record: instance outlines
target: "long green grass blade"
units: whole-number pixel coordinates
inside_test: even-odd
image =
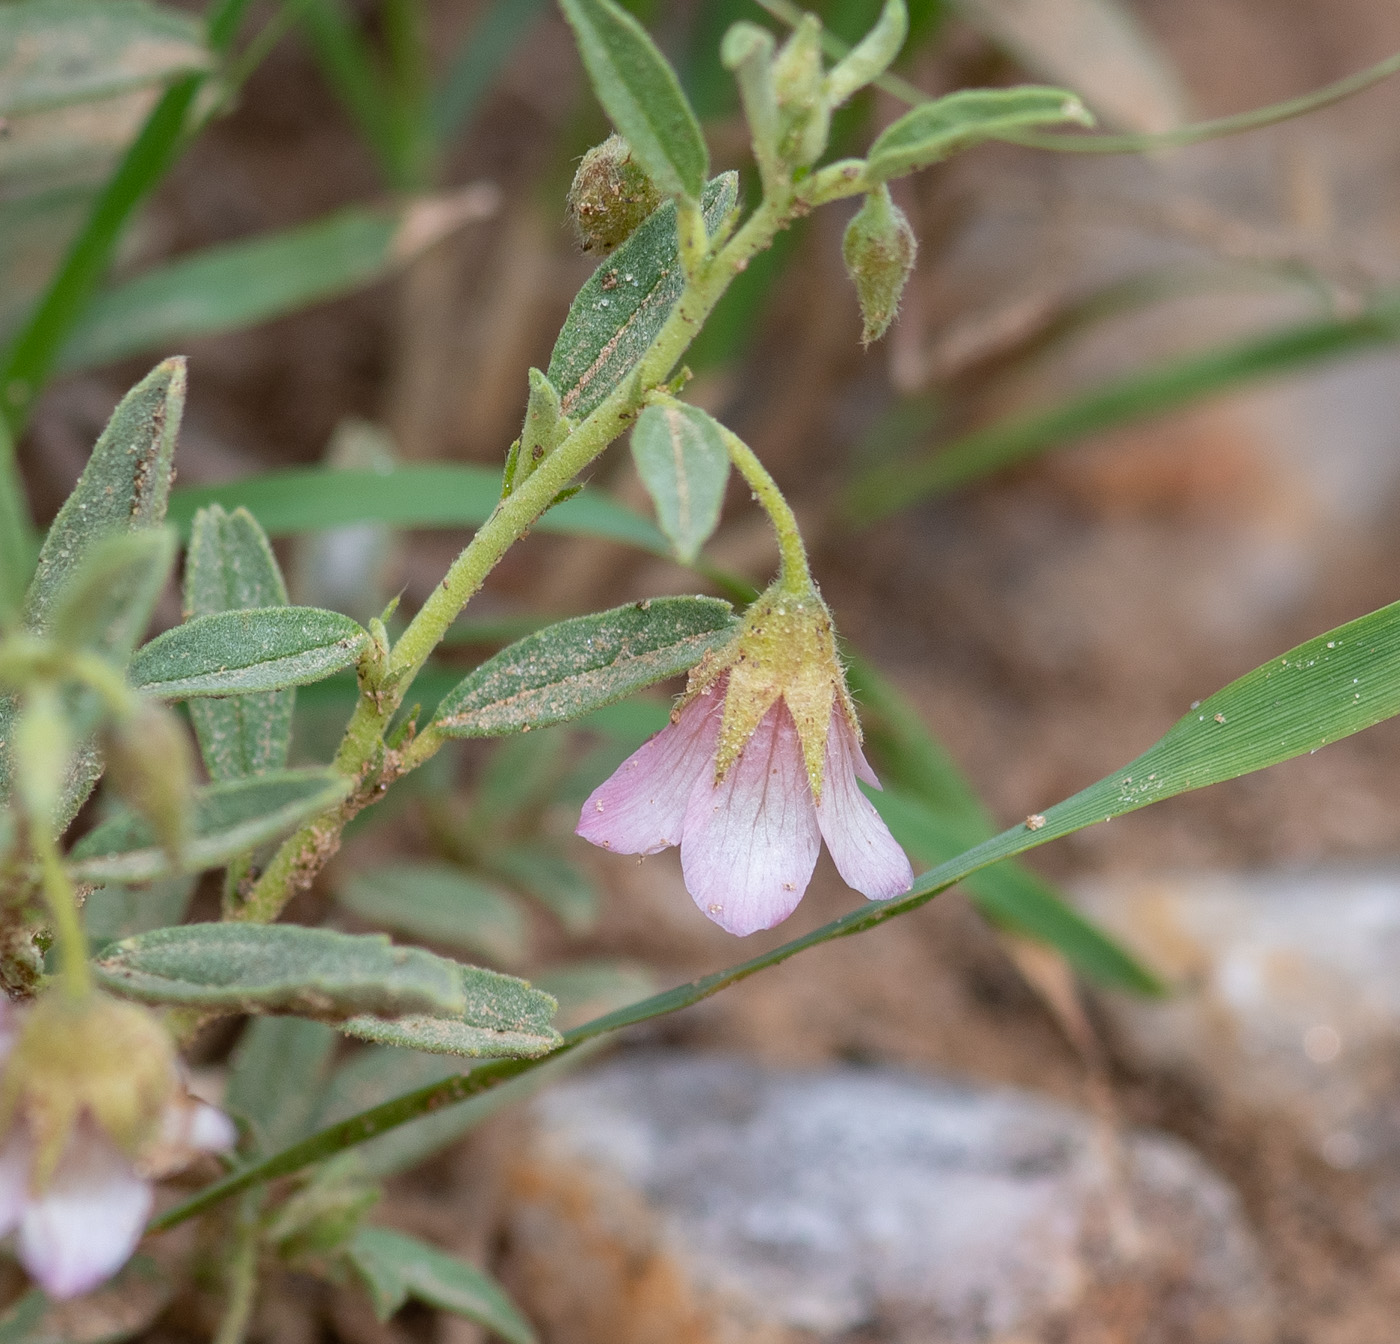
[[[298,469],[269,472],[225,485],[174,491],[169,517],[186,535],[196,509],[216,502],[229,510],[246,506],[271,537],[372,522],[407,528],[480,526],[495,508],[500,496],[500,472],[483,467],[418,465],[398,467],[390,471]],[[603,495],[584,492],[547,511],[533,530],[596,537],[620,542],[660,555],[670,555],[669,542],[650,521]]]
[[[529,30],[547,7],[547,0],[495,0],[489,11],[475,23],[440,84],[431,97],[428,112],[428,130],[440,149],[471,119],[504,65]]]
[[[925,498],[937,495],[1076,439],[1182,406],[1254,381],[1400,341],[1400,300],[1391,295],[1356,317],[1309,322],[1198,353],[1129,374],[1041,412],[1000,421],[961,438],[929,458],[883,465],[858,480],[847,500],[851,519],[865,525]]]
[[[38,551],[37,540],[15,454],[13,443],[5,423],[0,418],[0,627],[7,625],[15,618],[30,581]]]

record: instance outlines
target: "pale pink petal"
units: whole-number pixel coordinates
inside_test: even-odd
[[[722,682],[694,698],[682,711],[678,720],[654,736],[621,764],[615,773],[591,794],[583,807],[576,833],[597,846],[624,854],[651,854],[680,843],[687,801],[697,780],[712,773],[723,703]]]
[[[21,1122],[14,1122],[0,1150],[0,1236],[6,1235],[18,1224],[28,1198],[29,1177],[33,1154],[32,1146]]]
[[[114,1274],[130,1257],[141,1237],[153,1200],[150,1184],[138,1177],[126,1157],[106,1138],[85,1125],[75,1133],[46,1189],[30,1200],[19,1224],[18,1251],[20,1262],[50,1297],[60,1300],[84,1294]]]
[[[192,1105],[187,1139],[189,1146],[202,1152],[217,1153],[229,1151],[236,1145],[238,1138],[237,1130],[231,1119],[216,1107],[197,1101]]]
[[[709,774],[696,781],[686,810],[681,856],[685,885],[702,912],[728,931],[742,936],[775,926],[793,912],[810,880],[821,843],[797,731],[786,705],[780,699],[765,715],[737,761],[717,787]]]
[[[914,878],[909,861],[868,799],[860,791],[856,778],[874,779],[853,730],[839,711],[833,713],[828,735],[826,766],[820,802],[815,809],[820,830],[840,874],[849,885],[871,899],[889,899],[910,889]]]

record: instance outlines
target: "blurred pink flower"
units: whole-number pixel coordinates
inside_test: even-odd
[[[231,1122],[220,1110],[181,1093],[164,1106],[158,1132],[137,1163],[87,1113],[73,1126],[51,1175],[45,1180],[36,1179],[38,1146],[27,1119],[16,1115],[0,1143],[0,1237],[15,1232],[15,1254],[27,1272],[53,1300],[77,1297],[95,1288],[125,1265],[139,1241],[153,1206],[153,1179],[188,1164],[198,1153],[227,1151],[238,1137]],[[16,1035],[11,1013],[0,1013],[0,1065],[9,1057]]]
[[[672,723],[637,750],[589,797],[576,832],[591,843],[622,854],[651,854],[679,844],[685,885],[701,911],[732,934],[745,935],[779,924],[795,910],[810,880],[823,838],[843,880],[870,899],[889,899],[908,890],[914,877],[906,856],[856,782],[880,786],[864,756],[842,696],[831,699],[819,798],[815,796],[797,725],[783,695],[772,700],[734,762],[718,777],[717,761],[728,677],[726,673],[693,694]]]

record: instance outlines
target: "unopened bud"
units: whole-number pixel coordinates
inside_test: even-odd
[[[127,803],[147,820],[172,863],[177,863],[186,837],[190,802],[194,787],[194,765],[188,736],[178,716],[156,701],[141,698],[133,713],[109,726],[104,743],[108,777]]]
[[[892,201],[888,189],[883,185],[867,195],[863,206],[847,227],[843,241],[843,254],[848,271],[856,287],[863,318],[862,342],[867,346],[882,336],[894,319],[905,284],[913,268],[917,249],[917,241],[907,217]]]
[[[831,112],[825,89],[821,49],[821,24],[815,15],[807,14],[799,23],[779,52],[773,64],[773,84],[777,103],[780,131],[780,154],[792,167],[805,167],[815,163],[824,151],[829,137]]]
[[[627,141],[614,133],[608,139],[585,154],[575,175],[568,197],[568,211],[583,250],[609,252],[623,242],[661,204],[661,195],[639,163],[634,159]]]

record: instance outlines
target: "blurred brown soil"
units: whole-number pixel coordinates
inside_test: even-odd
[[[837,212],[815,218],[741,366],[698,378],[692,392],[749,439],[787,487],[815,539],[814,565],[843,632],[911,697],[1002,823],[1041,809],[1139,753],[1194,701],[1295,642],[1394,599],[1400,587],[1394,492],[1372,512],[1336,510],[1318,500],[1319,466],[1290,460],[1271,431],[1267,394],[1253,392],[1087,443],[853,535],[839,523],[838,496],[853,466],[891,451],[880,418],[926,357],[940,374],[929,417],[944,432],[1239,328],[1239,319],[1187,311],[1175,322],[1110,328],[1110,354],[1076,364],[1075,348],[1018,363],[1068,297],[1149,256],[1219,259],[1247,238],[1324,257],[1334,276],[1393,280],[1373,259],[1398,238],[1394,185],[1367,193],[1366,178],[1396,167],[1394,88],[1296,127],[1179,156],[1161,169],[1066,162],[998,146],[926,176],[903,193],[925,243],[919,272],[889,350],[860,353],[856,305],[840,270]],[[339,419],[356,414],[390,424],[405,454],[499,461],[523,406],[525,365],[543,364],[570,297],[590,266],[573,251],[558,209],[570,162],[596,129],[561,24],[548,20],[505,76],[445,172],[448,186],[489,178],[505,191],[499,218],[438,246],[401,279],[249,333],[195,343],[181,477],[198,482],[318,458]],[[1240,1189],[1276,1272],[1290,1342],[1382,1344],[1400,1317],[1400,1248],[1373,1227],[1358,1179],[1325,1168],[1271,1117],[1230,1114],[1177,1079],[1139,1074],[1108,1043],[1109,1098],[996,936],[957,896],[857,939],[825,946],[643,1033],[649,1039],[742,1049],[783,1064],[859,1057],[1019,1084],[1186,1136]],[[1036,853],[1031,864],[1060,881],[1117,871],[1383,859],[1400,849],[1400,723],[1393,722],[1294,762],[1100,826]],[[372,164],[297,43],[284,43],[251,82],[239,112],[204,136],[161,194],[130,263],[303,220],[381,192]],[[1400,46],[1400,18],[1385,0],[1146,0],[1137,8],[1175,56],[1202,116],[1236,111],[1321,84]],[[695,912],[670,853],[644,862],[598,860],[609,893],[603,926],[583,950],[621,953],[651,963],[666,983],[716,968],[830,919],[854,900],[823,860],[811,892],[790,925],[737,946]],[[694,591],[693,575],[607,546],[534,538],[501,568],[485,600],[577,611],[659,591]],[[40,510],[52,513],[118,391],[144,370],[138,361],[54,388],[24,449]],[[394,1191],[388,1212],[447,1244],[456,1228],[478,1250],[489,1246],[489,1132]],[[1326,182],[1335,234],[1309,237],[1273,188],[1282,163],[1322,161],[1342,142],[1350,153]],[[343,1306],[326,1308],[344,1341],[467,1340],[471,1331],[420,1312],[381,1328]],[[765,530],[736,490],[713,553],[760,580],[773,560]],[[458,538],[432,537],[410,548],[402,575],[412,600],[436,581]],[[267,1309],[268,1339],[311,1339],[306,1287],[292,1286]],[[1127,210],[1106,230],[1117,198],[1207,224],[1148,244]],[[640,502],[625,454],[613,452],[594,478]],[[435,8],[443,37],[463,30],[478,6]],[[987,65],[986,51],[963,35],[951,50]],[[934,64],[915,72],[934,88],[951,72]]]

